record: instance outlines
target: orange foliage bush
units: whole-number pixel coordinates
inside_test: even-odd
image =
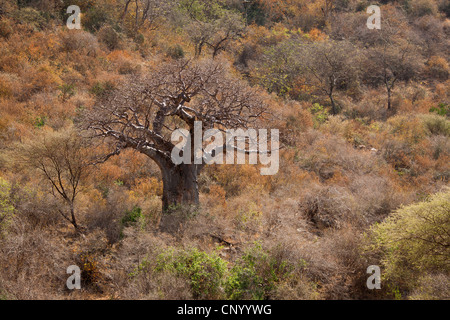
[[[430,77],[433,77],[444,81],[448,79],[449,74],[450,70],[449,65],[446,59],[441,57],[436,56],[432,56],[429,60],[426,65],[426,71]]]

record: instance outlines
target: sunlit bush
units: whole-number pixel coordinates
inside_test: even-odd
[[[448,232],[450,228],[450,188],[431,196],[425,201],[417,203],[398,209],[381,223],[372,227],[370,235],[372,243],[367,250],[377,250],[381,255],[381,262],[383,266],[383,278],[393,290],[399,290],[403,294],[408,294],[410,290],[417,288],[418,280],[422,277],[431,273],[442,273],[448,276],[450,272],[448,261],[450,254],[450,236]]]
[[[180,251],[170,250],[161,254],[157,258],[156,271],[169,271],[177,275],[185,277],[190,281],[191,289],[195,298],[200,299],[205,299],[220,298],[221,294],[221,288],[225,274],[227,270],[227,263],[215,253],[209,254],[194,248],[184,251]]]
[[[296,269],[304,267],[305,262],[301,260],[296,265],[286,258],[281,247],[275,247],[272,252],[268,252],[263,249],[259,243],[255,243],[255,245],[247,250],[234,265],[230,272],[230,274],[226,281],[225,288],[228,298],[233,300],[240,299],[265,300],[271,298],[275,293],[278,286],[283,284],[288,285],[288,282],[299,275],[294,272]]]

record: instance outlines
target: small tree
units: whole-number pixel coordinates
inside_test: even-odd
[[[414,55],[411,48],[408,44],[403,44],[403,45],[396,47],[388,45],[384,45],[369,49],[367,55],[368,61],[366,65],[368,68],[365,77],[368,82],[375,85],[380,84],[385,87],[387,95],[387,109],[392,111],[392,93],[395,86],[399,81],[407,81],[413,78],[418,72],[419,64]]]
[[[245,23],[241,14],[222,8],[218,2],[214,1],[203,1],[192,0],[181,3],[180,10],[189,16],[190,21],[187,25],[186,29],[189,37],[193,43],[195,48],[195,56],[199,57],[206,46],[211,50],[213,59],[220,51],[224,50],[229,46],[230,42],[236,39],[242,34],[245,29]]]
[[[193,40],[200,39],[200,42],[197,42],[197,56],[201,53],[201,49],[200,45],[207,45],[210,49],[212,53],[212,57],[215,58],[220,51],[226,50],[230,43],[232,41],[238,38],[243,33],[245,26],[242,17],[238,14],[230,12],[226,12],[221,18],[213,22],[204,24],[205,23],[194,23],[191,30],[194,31],[191,37]]]
[[[387,95],[387,109],[392,110],[392,93],[396,84],[400,81],[408,81],[416,76],[422,63],[416,53],[418,49],[414,47],[411,35],[406,18],[402,13],[389,7],[383,14],[381,29],[379,30],[374,29],[365,40],[367,49],[365,53],[366,58],[362,65],[362,78],[365,83],[374,86],[381,85],[385,87]]]
[[[338,110],[335,102],[334,95],[337,89],[348,87],[350,83],[356,80],[355,70],[352,58],[354,57],[356,51],[350,43],[342,41],[330,41],[326,42],[319,42],[303,44],[298,52],[298,60],[305,74],[304,79],[304,84],[320,94],[328,97],[331,104],[333,114],[337,114]]]
[[[132,30],[137,31],[141,28],[145,26],[147,29],[154,30],[157,28],[157,20],[166,16],[169,11],[171,6],[175,4],[175,0],[123,0],[122,3],[122,12],[120,18],[123,22],[129,16],[131,27],[132,25]],[[133,12],[130,15],[129,12]]]
[[[86,126],[94,131],[98,137],[104,137],[115,142],[115,150],[107,158],[116,154],[126,148],[131,148],[146,155],[158,165],[161,170],[163,182],[163,209],[167,210],[173,206],[187,204],[196,206],[199,202],[199,194],[197,177],[204,163],[202,158],[200,164],[193,160],[195,152],[191,152],[190,163],[174,164],[170,155],[175,146],[171,140],[171,135],[174,130],[184,128],[194,137],[196,120],[202,122],[202,129],[223,128],[233,129],[246,128],[248,124],[257,120],[266,109],[259,92],[227,73],[223,64],[211,61],[192,61],[180,59],[174,62],[162,64],[145,77],[130,78],[117,89],[99,101],[93,110],[87,110],[85,114]],[[190,139],[191,150],[195,150],[194,139]]]
[[[36,137],[16,146],[11,158],[13,165],[17,165],[24,169],[39,172],[41,180],[49,185],[49,191],[56,197],[62,200],[67,208],[67,211],[58,209],[58,211],[64,219],[68,221],[79,231],[79,226],[76,216],[75,201],[80,189],[80,184],[82,180],[88,176],[93,158],[88,154],[93,154],[87,150],[87,141],[80,136],[76,131],[70,129],[66,131],[54,132],[44,132]]]
[[[252,61],[251,66],[251,77],[257,80],[260,85],[270,92],[274,92],[281,96],[290,96],[296,81],[302,73],[303,69],[297,56],[298,46],[295,42],[289,39],[266,49],[262,55],[256,61]]]

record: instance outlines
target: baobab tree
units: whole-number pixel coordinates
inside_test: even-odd
[[[197,61],[182,60],[161,65],[146,76],[131,77],[115,90],[101,99],[94,108],[86,113],[87,127],[95,132],[95,136],[106,138],[114,143],[114,150],[106,158],[117,154],[125,148],[131,148],[146,155],[158,165],[162,173],[163,187],[163,210],[167,211],[174,205],[197,205],[199,201],[197,176],[205,163],[197,164],[192,160],[191,164],[183,163],[177,165],[172,161],[171,154],[175,146],[171,139],[171,135],[174,130],[185,128],[193,137],[196,120],[202,122],[202,131],[214,128],[230,129],[247,128],[249,124],[257,121],[263,114],[265,110],[263,101],[259,92],[229,74],[223,64],[209,60]]]

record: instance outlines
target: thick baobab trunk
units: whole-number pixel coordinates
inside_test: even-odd
[[[195,206],[199,204],[199,193],[197,177],[199,172],[199,166],[192,164],[182,164],[180,165],[162,169],[163,187],[163,195],[162,199],[163,205],[163,211],[166,212],[181,205],[191,205]]]

